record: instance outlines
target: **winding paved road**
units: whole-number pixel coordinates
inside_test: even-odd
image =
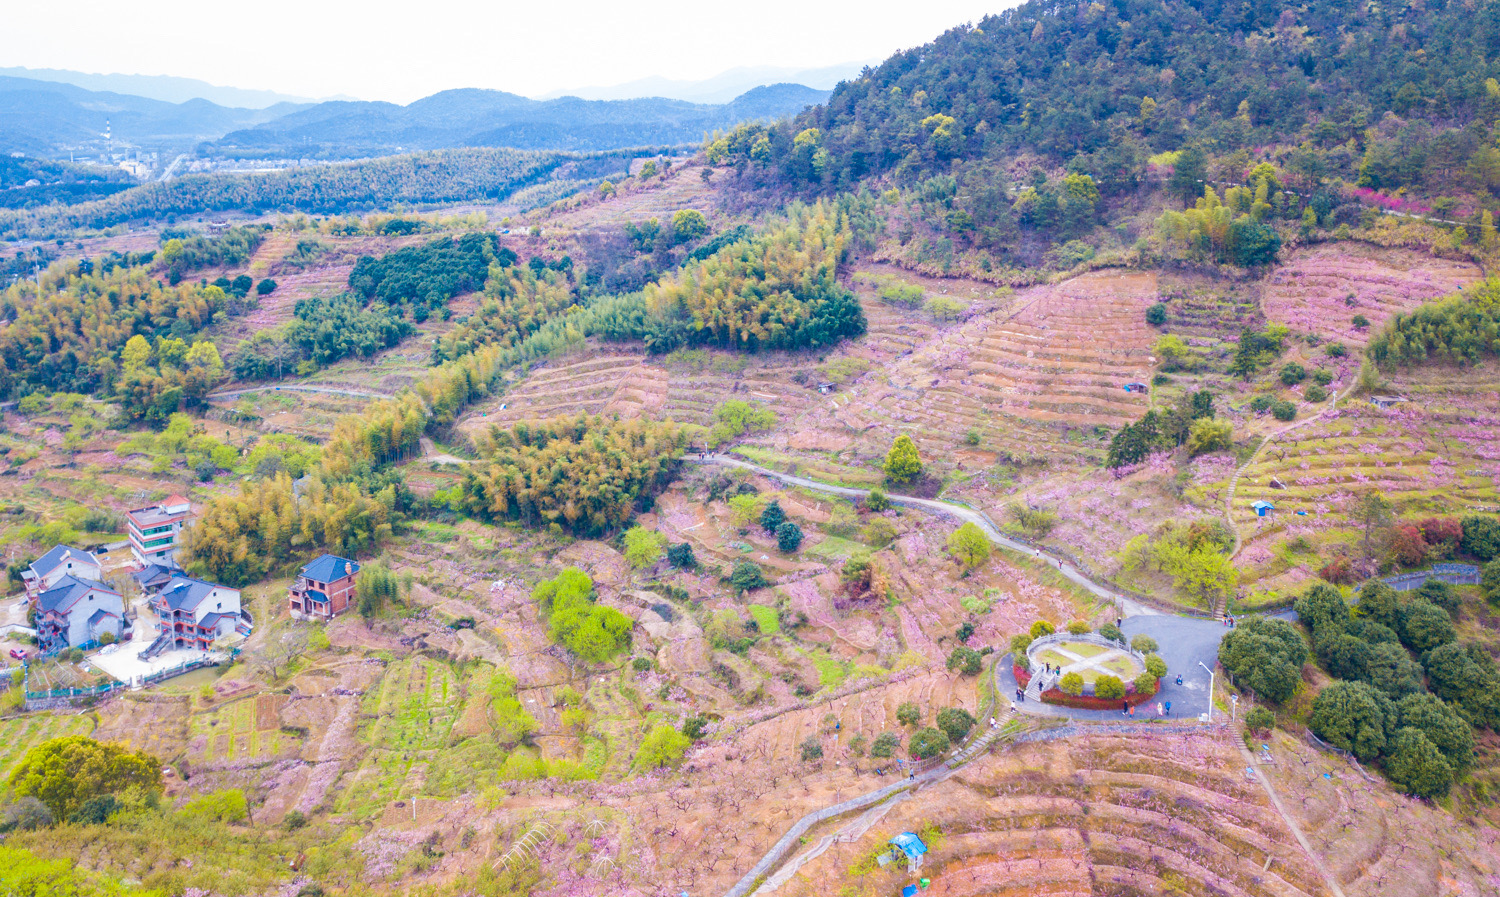
[[[1114,603],[1122,609],[1122,617],[1162,615],[1161,611],[1146,606],[1094,580],[1064,560],[1046,551],[1016,540],[1004,534],[986,514],[963,505],[939,500],[889,494],[890,501],[896,505],[919,508],[962,521],[974,523],[993,542],[1012,551],[1051,561],[1063,576],[1100,598]],[[868,495],[868,490],[829,485],[816,480],[776,471],[748,462],[720,455],[711,455],[702,459],[690,455],[683,459],[691,463],[740,468],[790,484],[829,494],[858,499]]]

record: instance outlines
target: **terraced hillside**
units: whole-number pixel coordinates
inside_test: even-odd
[[[1247,780],[1233,731],[1219,734],[1097,735],[1023,746],[983,758],[899,805],[854,843],[836,845],[775,893],[788,896],[822,894],[825,881],[840,880],[851,897],[895,893],[909,880],[903,863],[879,868],[873,861],[890,837],[903,830],[923,833],[930,843],[921,874],[932,881],[926,893],[948,897],[1019,897],[1023,895],[1271,895],[1293,897],[1327,894],[1322,876],[1303,853],[1257,780]]]
[[[580,413],[615,415],[625,418],[640,416],[704,425],[712,424],[714,407],[730,397],[771,407],[786,417],[813,404],[819,398],[814,388],[792,381],[799,371],[810,385],[815,382],[815,358],[775,352],[749,358],[729,352],[704,350],[654,357],[635,347],[607,345],[569,356],[534,371],[502,397],[480,404],[460,422],[460,430],[471,433],[488,427]]]
[[[1426,302],[1477,281],[1483,275],[1474,264],[1447,260],[1405,250],[1379,249],[1342,243],[1319,246],[1293,253],[1266,282],[1262,303],[1265,315],[1270,322],[1285,324],[1298,333],[1311,333],[1361,348],[1392,314],[1407,312]],[[1354,316],[1363,316],[1369,324],[1356,328]]]
[[[1350,520],[1354,503],[1363,491],[1377,489],[1404,514],[1460,514],[1500,504],[1500,408],[1494,400],[1500,384],[1500,365],[1490,364],[1461,371],[1431,364],[1394,376],[1388,388],[1405,401],[1383,409],[1362,398],[1346,400],[1340,407],[1276,439],[1240,477],[1232,510],[1234,522],[1248,538],[1238,561],[1269,576],[1292,567],[1304,577],[1317,568],[1316,558],[1279,558],[1278,546],[1286,540],[1315,534],[1324,549],[1354,540],[1356,525]],[[1250,504],[1263,498],[1277,504],[1276,517],[1257,518]]]
[[[1114,429],[1139,417],[1148,407],[1145,395],[1124,391],[1125,383],[1149,381],[1152,368],[1150,349],[1156,334],[1144,321],[1144,310],[1157,299],[1154,273],[1102,271],[1016,295],[1014,309],[978,316],[924,343],[889,367],[885,385],[857,394],[849,410],[876,425],[886,446],[895,434],[909,432],[923,450],[939,457],[951,451],[971,428],[979,431],[983,445],[1025,455],[1050,454],[1076,458],[1082,450],[1068,435],[1100,428]]]

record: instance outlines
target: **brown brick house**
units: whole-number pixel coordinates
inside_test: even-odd
[[[294,618],[308,620],[312,619],[331,620],[354,605],[356,596],[356,579],[361,566],[352,560],[326,554],[305,566],[289,590],[290,613]]]

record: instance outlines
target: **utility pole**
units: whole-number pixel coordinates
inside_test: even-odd
[[[1200,665],[1210,674],[1210,680],[1208,692],[1206,721],[1212,722],[1213,710],[1213,696],[1215,677],[1214,671],[1201,661],[1199,661]]]

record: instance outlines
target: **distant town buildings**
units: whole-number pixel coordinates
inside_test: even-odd
[[[150,564],[173,563],[180,544],[182,530],[193,517],[191,504],[187,498],[175,493],[159,504],[126,511],[131,552],[136,562],[143,567]]]
[[[305,566],[289,590],[289,602],[291,614],[295,619],[312,619],[331,620],[354,604],[356,593],[356,579],[361,566],[352,560],[326,554]]]

